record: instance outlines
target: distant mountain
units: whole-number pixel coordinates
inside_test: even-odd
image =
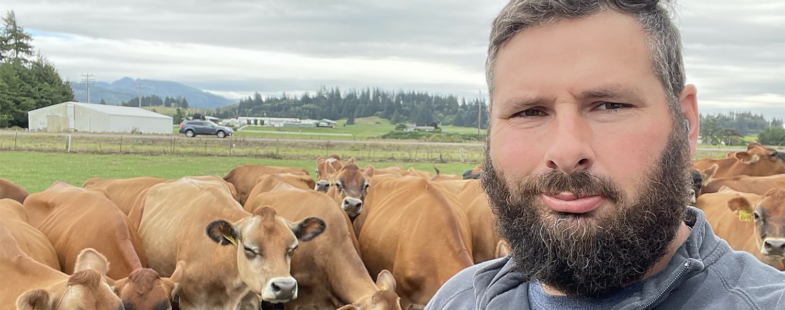
[[[143,96],[148,95],[156,95],[162,98],[182,96],[187,99],[190,107],[197,108],[214,108],[236,103],[235,101],[185,85],[176,82],[141,79],[135,80],[129,77],[125,77],[114,82],[110,83],[97,81],[90,86],[90,101],[97,104],[102,99],[108,104],[118,105],[122,102],[137,97],[137,83],[141,83],[142,87],[141,92]],[[87,94],[84,85],[79,83],[74,83],[72,86],[75,95],[75,99],[80,102],[87,102]]]

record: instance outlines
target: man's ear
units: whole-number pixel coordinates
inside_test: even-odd
[[[690,143],[690,153],[691,157],[695,155],[699,130],[699,113],[697,105],[697,90],[695,86],[691,84],[684,87],[679,97],[679,101],[683,117],[688,123],[689,129],[688,136]]]

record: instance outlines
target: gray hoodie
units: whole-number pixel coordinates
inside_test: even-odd
[[[613,309],[756,309],[762,310],[775,309],[785,309],[785,274],[759,261],[749,253],[733,251],[725,241],[716,236],[700,210],[689,206],[686,223],[692,230],[688,238],[671,259],[666,269],[646,281],[641,291],[615,305]],[[513,262],[506,257],[467,268],[457,274],[440,289],[424,309],[429,310],[492,309],[508,309],[525,310],[530,308],[527,280],[523,275],[513,270]]]

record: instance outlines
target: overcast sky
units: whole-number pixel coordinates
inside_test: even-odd
[[[490,23],[507,0],[332,0],[284,0],[106,1],[92,0],[78,1],[4,0],[3,8],[16,10],[17,19],[34,37],[34,46],[53,61],[65,78],[78,82],[82,73],[93,73],[97,80],[110,82],[123,77],[177,81],[234,99],[259,91],[266,94],[296,93],[318,89],[322,85],[346,88],[379,87],[390,90],[413,89],[475,97],[486,89],[483,70]],[[684,0],[679,2],[677,23],[682,31],[688,82],[698,85],[700,106],[703,111],[722,109],[753,109],[785,116],[785,0]]]

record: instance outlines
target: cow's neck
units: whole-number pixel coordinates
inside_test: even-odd
[[[4,281],[0,286],[0,291],[10,294],[14,292],[18,295],[30,290],[37,289],[43,289],[51,294],[51,296],[55,296],[57,292],[63,290],[57,288],[62,286],[67,282],[68,276],[60,272],[38,262],[21,252],[13,253],[15,251],[0,251],[0,274],[4,278],[13,279],[13,281]],[[0,249],[9,249],[3,245],[0,241]]]
[[[348,249],[352,251],[341,252],[339,259],[329,260],[330,265],[326,267],[329,281],[337,298],[347,304],[354,303],[365,297],[375,293],[378,289],[369,274],[358,252],[354,249],[354,245],[344,238],[343,244],[335,248]]]

